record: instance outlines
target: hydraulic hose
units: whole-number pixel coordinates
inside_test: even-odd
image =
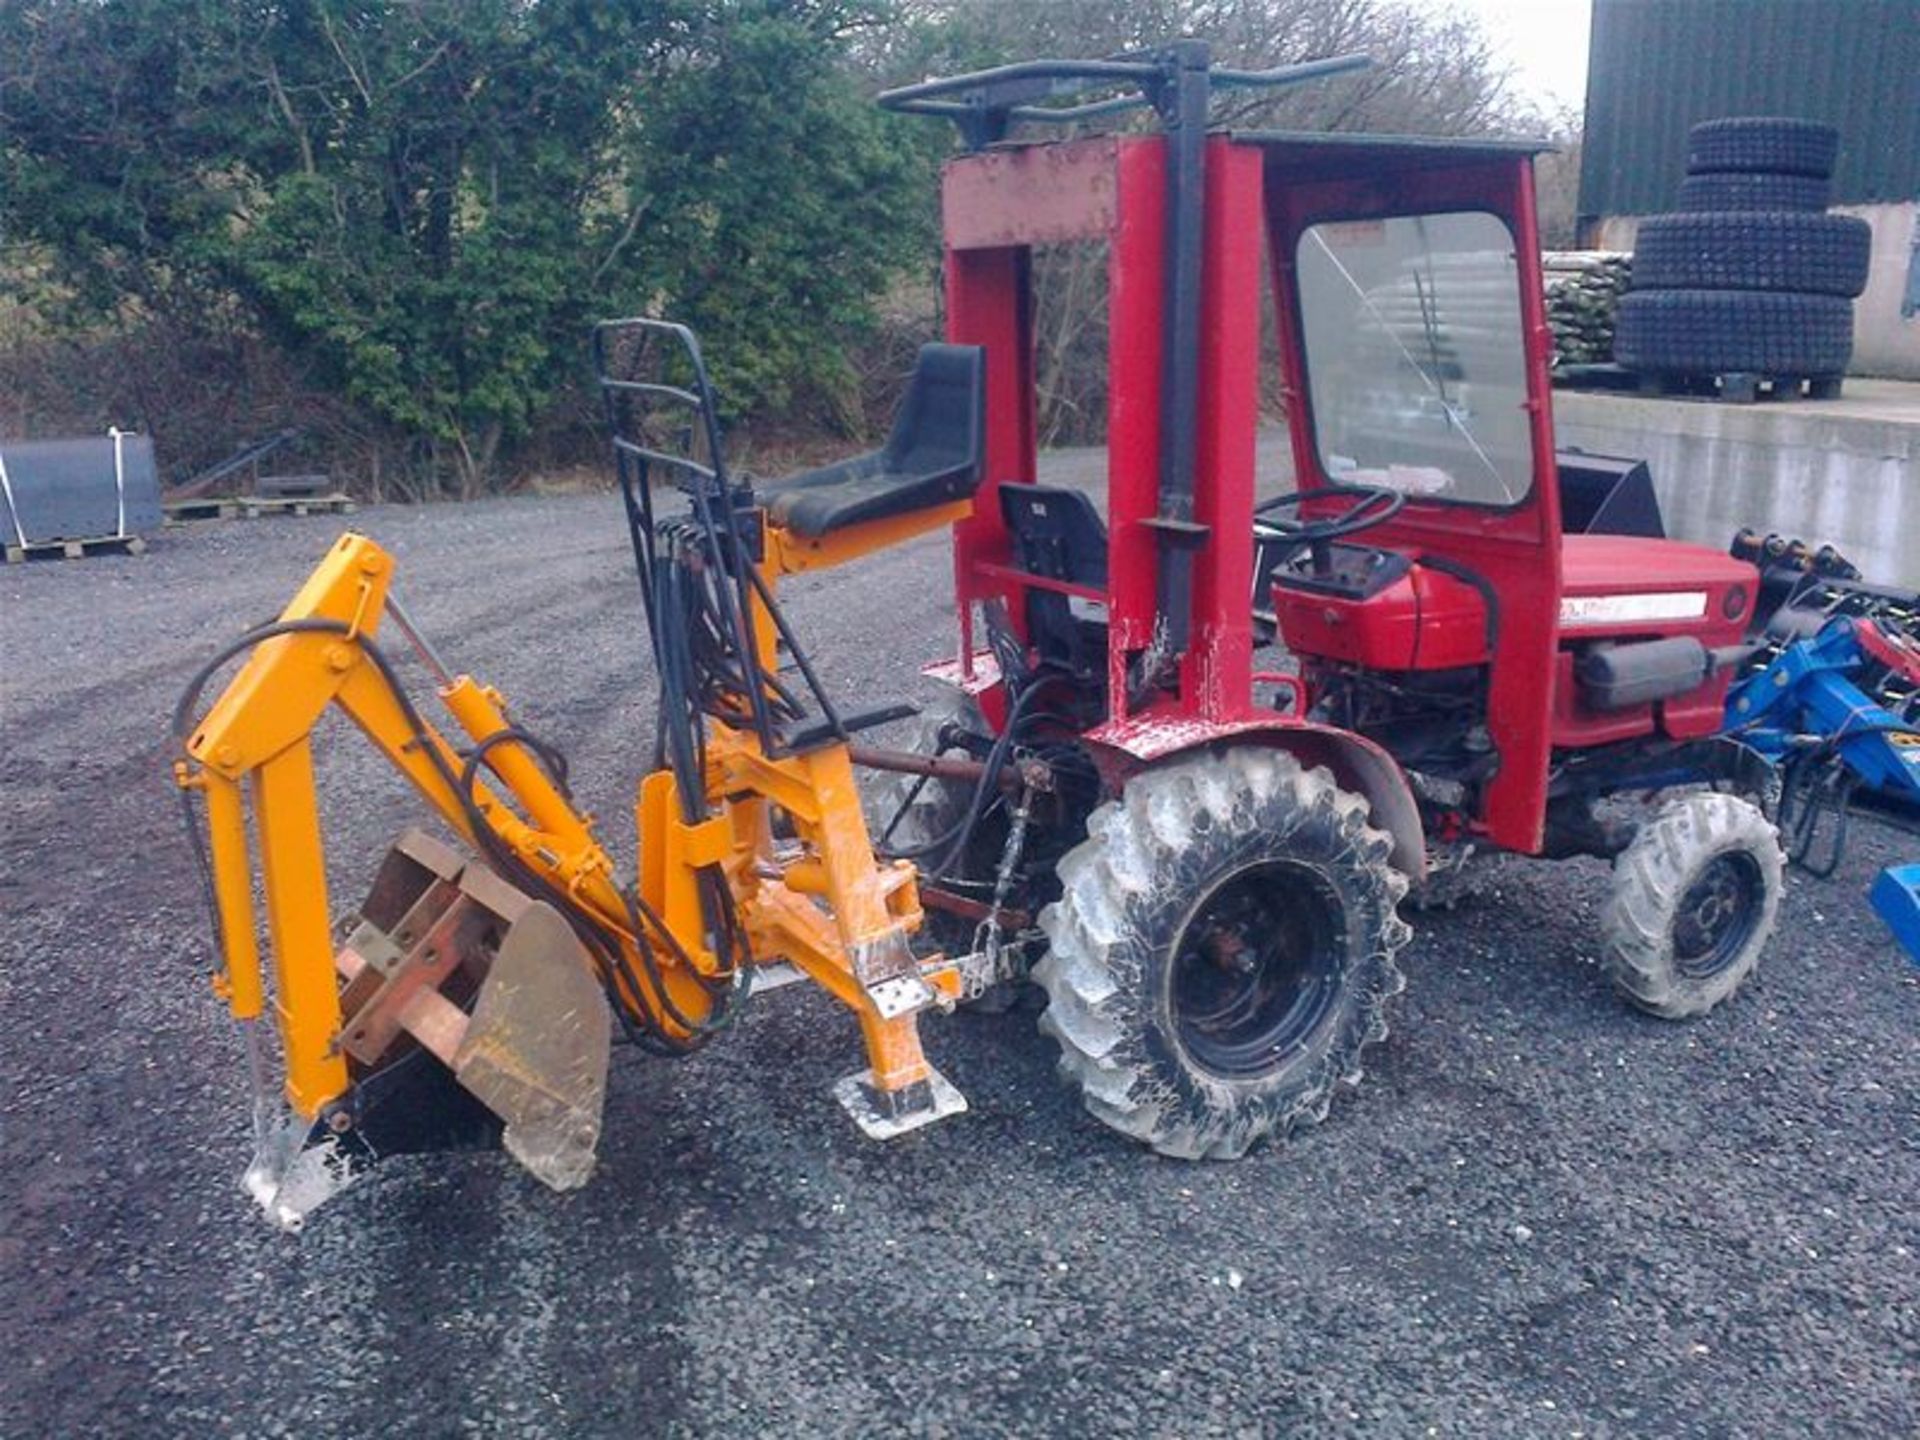
[[[510,727],[480,740],[457,774],[450,768],[380,645],[341,621],[311,618],[270,622],[247,632],[221,649],[192,675],[173,711],[173,732],[183,751],[190,745],[195,715],[209,679],[233,658],[281,635],[328,632],[352,638],[372,662],[400,710],[420,750],[455,797],[473,835],[489,862],[509,881],[560,912],[595,959],[603,987],[627,1038],[664,1053],[685,1055],[699,1048],[712,1031],[730,1021],[729,1004],[715,1004],[722,1019],[703,1023],[685,1015],[672,1000],[647,933],[649,927],[673,948],[677,960],[706,987],[706,979],[657,913],[627,887],[620,888],[634,945],[646,977],[635,974],[621,941],[562,888],[523,863],[500,838],[475,800],[473,786],[488,750],[509,742],[523,744],[548,770],[562,794],[570,797],[564,753],[521,727]],[[188,794],[182,790],[182,814],[208,907],[216,942],[225,948],[206,845]],[[613,977],[623,978],[633,997],[649,997],[684,1035],[671,1034],[643,1007],[633,1007]],[[739,992],[737,983],[708,988],[716,999]]]

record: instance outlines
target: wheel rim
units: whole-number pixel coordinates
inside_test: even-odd
[[[1227,1079],[1262,1075],[1313,1038],[1333,1013],[1339,995],[1345,945],[1344,911],[1332,887],[1317,873],[1289,862],[1264,862],[1233,872],[1211,888],[1193,907],[1177,939],[1170,976],[1171,1009],[1178,1039],[1196,1066]]]
[[[1731,965],[1744,950],[1758,924],[1766,886],[1754,857],[1736,851],[1715,856],[1684,894],[1677,909],[1674,928],[1675,967],[1686,978],[1700,980],[1713,977]]]

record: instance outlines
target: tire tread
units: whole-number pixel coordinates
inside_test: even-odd
[[[1614,346],[1616,359],[1627,367],[1647,372],[1704,375],[1750,374],[1779,377],[1818,377],[1844,374],[1852,347],[1852,305],[1839,296],[1740,290],[1664,289],[1631,291],[1621,299]]]
[[[1758,290],[1838,296],[1850,299],[1862,293],[1867,282],[1871,242],[1870,226],[1859,217],[1786,211],[1662,214],[1641,223],[1635,241],[1633,280],[1635,289]]]
[[[1387,1035],[1384,1002],[1405,987],[1393,956],[1412,934],[1395,912],[1407,880],[1389,864],[1390,838],[1368,822],[1366,801],[1340,790],[1327,770],[1307,770],[1285,752],[1244,749],[1186,759],[1134,777],[1120,798],[1100,806],[1089,820],[1088,837],[1061,860],[1063,895],[1040,916],[1051,946],[1032,974],[1050,998],[1038,1027],[1059,1044],[1061,1075],[1078,1089],[1089,1112],[1109,1126],[1176,1158],[1237,1158],[1264,1135],[1283,1135],[1325,1117],[1335,1087],[1359,1083],[1363,1049]],[[1263,825],[1258,834],[1291,833],[1316,816],[1332,820],[1345,849],[1382,889],[1386,924],[1358,964],[1368,979],[1358,1015],[1284,1114],[1247,1109],[1197,1116],[1128,1038],[1143,1024],[1144,973],[1125,914],[1129,902],[1150,893],[1164,862],[1181,852],[1201,826],[1244,826],[1254,812],[1285,827]]]
[[[1613,886],[1601,913],[1604,965],[1614,987],[1636,1007],[1662,1018],[1681,1019],[1704,1013],[1733,994],[1756,966],[1776,924],[1784,864],[1775,828],[1752,802],[1730,795],[1702,791],[1670,801],[1615,860]],[[1673,963],[1671,930],[1674,910],[1707,861],[1735,849],[1746,849],[1760,864],[1765,890],[1763,915],[1741,955],[1716,975],[1697,981],[1677,974]]]
[[[1837,156],[1839,132],[1826,123],[1794,117],[1758,116],[1714,119],[1693,125],[1689,133],[1687,167],[1690,174],[1739,172],[1790,175],[1825,179],[1831,176]]]
[[[1831,197],[1831,182],[1822,177],[1766,173],[1727,172],[1689,175],[1682,180],[1675,209],[1680,213],[1735,212],[1825,212]]]

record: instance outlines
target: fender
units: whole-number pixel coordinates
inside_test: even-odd
[[[1119,781],[1134,771],[1184,753],[1221,747],[1227,743],[1254,743],[1288,751],[1308,766],[1325,766],[1342,787],[1361,794],[1371,805],[1374,822],[1384,827],[1393,839],[1392,863],[1417,884],[1425,878],[1426,854],[1423,825],[1412,789],[1402,769],[1388,752],[1363,736],[1310,722],[1273,719],[1256,715],[1233,721],[1209,721],[1187,716],[1148,712],[1098,726],[1084,736],[1110,780]]]

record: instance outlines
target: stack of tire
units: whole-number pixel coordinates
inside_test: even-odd
[[[1775,394],[1806,379],[1818,392],[1833,393],[1852,353],[1852,299],[1866,287],[1870,245],[1869,227],[1859,218],[1826,214],[1838,138],[1831,126],[1794,118],[1742,117],[1707,121],[1692,128],[1678,212],[1649,218],[1638,228],[1631,292],[1623,297],[1617,320],[1615,361],[1631,369],[1675,381],[1712,381],[1734,376],[1773,382]]]

